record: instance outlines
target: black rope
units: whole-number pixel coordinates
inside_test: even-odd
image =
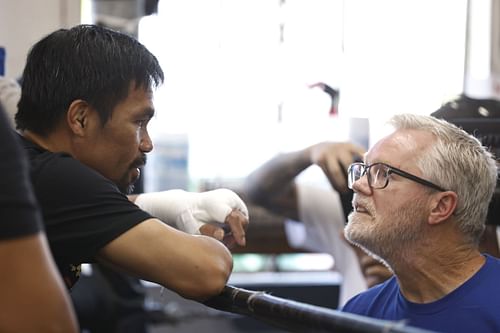
[[[215,309],[247,316],[254,318],[273,326],[292,332],[311,332],[368,333],[430,333],[430,331],[408,326],[403,322],[398,322],[375,319],[363,316],[347,313],[269,295],[261,291],[251,291],[227,285],[221,294],[208,300],[204,304]]]

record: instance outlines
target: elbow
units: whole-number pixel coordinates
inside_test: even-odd
[[[218,295],[221,293],[226,285],[232,271],[233,263],[231,257],[228,262],[221,264],[215,266],[219,267],[214,267],[212,271],[212,278],[206,280],[203,290],[199,296],[197,300],[200,301],[204,301],[211,297]]]
[[[222,250],[216,255],[207,256],[198,268],[193,280],[180,295],[186,298],[198,301],[204,301],[221,293],[226,285],[232,271],[233,266],[233,262],[231,254],[227,248],[221,244]]]

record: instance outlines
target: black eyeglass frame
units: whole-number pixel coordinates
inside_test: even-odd
[[[353,178],[349,175],[351,174],[353,165],[360,165],[365,168],[359,178],[366,174],[368,178],[368,183],[371,188],[373,188],[371,180],[371,176],[369,170],[372,166],[379,165],[383,165],[388,168],[387,173],[385,178],[386,180],[384,186],[375,188],[373,189],[382,189],[386,188],[389,182],[389,177],[390,173],[394,173],[398,175],[421,184],[432,188],[439,191],[443,192],[448,191],[441,187],[431,182],[402,170],[394,167],[382,162],[375,163],[368,165],[364,163],[357,162],[351,164],[348,169],[349,179]],[[352,183],[350,187],[352,190]]]

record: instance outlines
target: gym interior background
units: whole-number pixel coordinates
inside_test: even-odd
[[[322,140],[352,140],[367,146],[384,132],[381,124],[392,115],[399,112],[430,114],[463,93],[474,98],[500,100],[500,44],[493,42],[499,40],[500,24],[500,1],[496,0],[186,0],[15,0],[0,0],[0,46],[6,50],[4,76],[15,78],[20,76],[29,47],[42,36],[58,28],[84,23],[98,23],[136,36],[158,57],[166,74],[166,83],[155,95],[157,114],[150,127],[155,147],[144,173],[143,189],[147,192],[175,188],[205,190],[220,186],[238,187],[244,176],[275,154],[298,149]],[[248,247],[235,255],[235,273],[232,282],[245,287],[266,288],[276,294],[334,308],[341,276],[335,273],[335,262],[329,255],[305,253],[298,248],[290,246],[284,232],[282,218],[254,207]],[[169,302],[172,318],[202,317],[196,324],[207,332],[210,326],[219,331],[221,325],[232,325],[234,330],[243,329],[233,316],[222,322],[218,315],[183,301],[153,285],[148,285],[152,301]],[[339,113],[332,116],[329,112],[331,100],[326,93],[310,85],[322,81],[340,91]],[[310,168],[299,180],[328,186],[317,169]],[[176,323],[178,330],[192,331],[194,326]]]

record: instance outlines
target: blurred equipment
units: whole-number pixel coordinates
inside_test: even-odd
[[[323,82],[318,82],[310,85],[309,84],[309,88],[314,88],[318,87],[319,88],[327,94],[328,94],[331,99],[331,107],[329,113],[330,117],[338,114],[339,95],[339,91],[333,88],[327,84]]]

